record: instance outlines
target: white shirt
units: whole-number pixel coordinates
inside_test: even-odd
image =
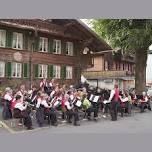
[[[26,109],[27,107],[27,105],[24,106],[23,103],[20,102],[15,104],[15,108],[16,108],[22,111]]]
[[[46,108],[50,107],[49,106],[46,100],[39,98],[37,100],[36,108],[37,108],[41,107],[39,106],[42,105]]]
[[[69,111],[70,110],[73,108],[69,105],[71,104],[67,101],[66,100],[65,105]]]
[[[141,101],[143,102],[147,102],[148,101],[148,97],[147,96],[144,98],[145,99]]]
[[[119,96],[121,100],[121,102],[127,102],[128,101],[128,97],[122,98],[120,97],[122,96]]]
[[[109,96],[109,101],[110,103],[115,94],[115,90],[111,90],[110,97]]]
[[[12,100],[12,97],[8,94],[10,93],[6,93],[4,96],[4,99],[10,101]]]

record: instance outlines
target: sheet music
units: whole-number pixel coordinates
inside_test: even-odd
[[[82,103],[79,99],[76,103],[76,106],[79,107],[80,107]]]
[[[98,102],[100,96],[95,96],[93,100],[93,102],[96,102],[94,103]]]
[[[91,102],[93,100],[94,96],[92,93],[89,99]]]
[[[104,100],[103,103],[106,104],[111,102],[108,100]]]

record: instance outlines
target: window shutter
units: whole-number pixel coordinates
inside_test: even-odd
[[[10,78],[11,76],[11,62],[7,62],[5,66],[5,73],[6,77]]]
[[[66,41],[61,41],[61,53],[64,55],[66,55]]]
[[[6,31],[6,47],[11,48],[12,48],[13,34],[11,31]]]
[[[79,67],[75,67],[74,70],[74,76],[76,79],[80,78],[80,68]]]
[[[38,64],[35,64],[34,67],[34,73],[36,78],[38,78]]]
[[[23,63],[23,77],[26,78],[29,76],[29,64],[27,63]]]
[[[53,53],[53,39],[49,38],[48,45],[48,51],[49,53]]]
[[[53,65],[49,65],[48,68],[48,77],[51,78],[49,77],[53,78]]]
[[[61,69],[61,77],[62,79],[66,79],[66,66],[62,66]]]
[[[76,56],[77,56],[78,46],[79,45],[75,42],[74,44],[73,42],[73,55]]]
[[[39,37],[36,37],[35,40],[35,47],[34,52],[39,51]]]

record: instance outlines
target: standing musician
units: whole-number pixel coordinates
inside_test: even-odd
[[[111,119],[112,121],[116,121],[117,119],[117,110],[119,99],[119,89],[117,84],[116,83],[113,90],[111,90],[109,101],[111,102],[111,107],[110,105],[111,111],[110,109],[111,113]]]
[[[19,95],[16,96],[16,102],[15,100],[16,103],[14,107],[13,114],[14,118],[23,118],[24,124],[27,128],[29,130],[33,129],[32,126],[32,121],[30,115],[30,111],[28,109],[28,103],[27,102],[23,102],[22,99],[23,98]]]
[[[40,85],[39,86],[41,91],[43,92],[47,92],[47,88],[48,86],[46,78],[45,78],[40,81]]]

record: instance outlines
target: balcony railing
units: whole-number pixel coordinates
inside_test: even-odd
[[[81,73],[87,78],[103,78],[118,77],[123,77],[130,76],[134,76],[134,73],[127,71],[85,71]]]

